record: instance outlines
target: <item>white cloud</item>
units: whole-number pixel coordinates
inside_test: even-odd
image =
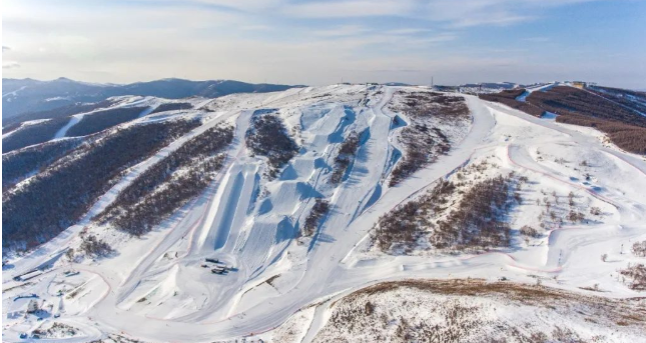
[[[183,6],[208,5],[225,9],[228,9],[245,12],[259,12],[277,8],[287,4],[287,0],[140,0],[141,2],[148,3],[154,6],[155,5]]]
[[[386,34],[395,35],[412,35],[431,32],[432,30],[428,29],[412,28],[403,28],[401,29],[397,29],[389,30],[385,31]]]
[[[363,26],[357,25],[345,25],[343,26],[339,26],[334,28],[323,30],[317,30],[312,32],[315,36],[328,37],[334,37],[351,36],[364,34],[371,31],[371,30]]]
[[[282,12],[288,15],[307,18],[341,18],[356,17],[379,16],[404,16],[410,14],[414,6],[414,2],[407,0],[375,0],[371,1],[365,0],[352,0],[348,1],[330,1],[295,4],[284,8]]]
[[[283,5],[280,12],[289,16],[303,18],[344,18],[381,16],[388,17],[401,17],[445,23],[451,27],[460,28],[484,25],[510,25],[535,19],[535,13],[543,9],[579,3],[600,0],[458,0],[428,0],[424,1],[406,0],[339,0],[327,1],[317,0],[317,1],[297,4]]]
[[[245,25],[238,27],[242,30],[249,31],[260,31],[273,30],[274,28],[270,26],[266,25]]]
[[[20,67],[20,64],[16,62],[12,62],[8,61],[2,64],[2,69],[15,69]]]

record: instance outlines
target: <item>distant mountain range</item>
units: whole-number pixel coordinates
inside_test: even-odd
[[[231,80],[218,80],[196,81],[172,78],[146,82],[140,82],[122,85],[114,84],[100,84],[81,82],[65,78],[60,78],[49,81],[42,81],[31,79],[2,79],[3,92],[2,96],[3,110],[2,115],[3,119],[14,117],[23,113],[47,110],[82,102],[97,102],[113,96],[131,95],[152,96],[170,99],[176,99],[194,96],[213,98],[235,93],[259,93],[280,91],[299,86],[270,84],[254,84]]]
[[[482,83],[473,83],[463,84],[458,87],[460,87],[483,88],[504,89],[511,89],[519,87],[520,85],[516,83],[510,82],[486,82]]]

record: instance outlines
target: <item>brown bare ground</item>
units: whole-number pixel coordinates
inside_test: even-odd
[[[367,295],[375,295],[395,290],[399,288],[411,288],[442,295],[463,296],[495,297],[518,301],[524,304],[549,308],[558,307],[573,307],[579,305],[587,305],[596,312],[590,316],[600,316],[610,318],[618,325],[626,326],[633,325],[646,329],[646,297],[641,297],[622,299],[614,299],[597,296],[590,296],[543,286],[530,285],[508,282],[491,282],[481,279],[416,280],[410,279],[401,281],[385,282],[364,288],[354,292],[347,296],[348,300]]]

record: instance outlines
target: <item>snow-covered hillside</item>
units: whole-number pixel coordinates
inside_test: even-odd
[[[637,342],[645,336],[643,304],[628,299],[643,295],[626,269],[646,262],[646,258],[630,248],[646,238],[646,159],[615,148],[596,130],[534,117],[476,96],[435,92],[423,87],[364,85],[331,85],[260,94],[236,94],[214,99],[190,99],[191,108],[157,112],[152,111],[168,100],[148,97],[119,98],[120,104],[143,104],[152,109],[134,119],[92,135],[79,149],[105,141],[133,127],[186,120],[192,123],[169,143],[122,166],[104,186],[79,221],[26,255],[13,255],[3,268],[3,341],[18,342],[22,333],[63,342],[103,341],[188,342],[234,341],[245,338],[247,342],[424,341],[416,335],[423,330],[440,330],[446,341],[481,341],[505,338],[513,342],[543,331],[545,340],[566,337],[613,342]],[[180,193],[186,175],[206,183],[198,195],[179,199],[177,210],[167,211],[120,194],[143,194],[152,205],[170,189]],[[197,157],[167,161],[216,129],[232,133],[230,140]],[[462,293],[414,286],[370,291],[380,283],[423,279],[450,280],[472,290]],[[141,213],[162,213],[164,220],[133,235],[117,220]],[[20,192],[55,170],[44,167],[22,179],[10,192]],[[58,141],[62,136],[91,113],[78,115],[55,133]],[[57,169],[90,153],[85,149],[54,163]],[[598,302],[609,308],[625,308],[625,319],[615,312],[599,314]],[[152,180],[162,163],[169,163],[168,175]],[[479,329],[464,336],[449,336],[459,327]],[[211,169],[197,169],[205,161],[217,161]],[[34,298],[40,311],[27,314]],[[542,324],[531,330],[525,326],[538,321]],[[111,247],[99,255],[100,243]],[[566,328],[561,324],[570,319],[574,325]],[[448,309],[425,312],[424,307]],[[451,319],[457,326],[441,325]]]

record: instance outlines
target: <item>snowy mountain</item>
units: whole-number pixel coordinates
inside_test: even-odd
[[[3,126],[25,120],[33,119],[44,111],[58,110],[62,109],[71,110],[80,103],[98,102],[114,96],[136,95],[141,96],[151,96],[174,99],[196,96],[211,98],[235,93],[266,92],[272,92],[285,90],[294,86],[267,84],[253,84],[230,80],[219,80],[193,81],[174,78],[120,85],[114,84],[100,84],[81,82],[63,78],[59,78],[51,81],[42,81],[30,79],[2,79],[3,91]]]
[[[59,342],[171,342],[495,342],[641,342],[646,333],[644,314],[646,282],[646,152],[637,132],[642,129],[642,94],[604,88],[580,90],[567,84],[546,84],[483,95],[440,92],[422,86],[339,84],[319,87],[290,88],[277,92],[164,98],[145,94],[107,97],[77,110],[14,124],[3,131],[3,341],[16,342],[33,335]]]

